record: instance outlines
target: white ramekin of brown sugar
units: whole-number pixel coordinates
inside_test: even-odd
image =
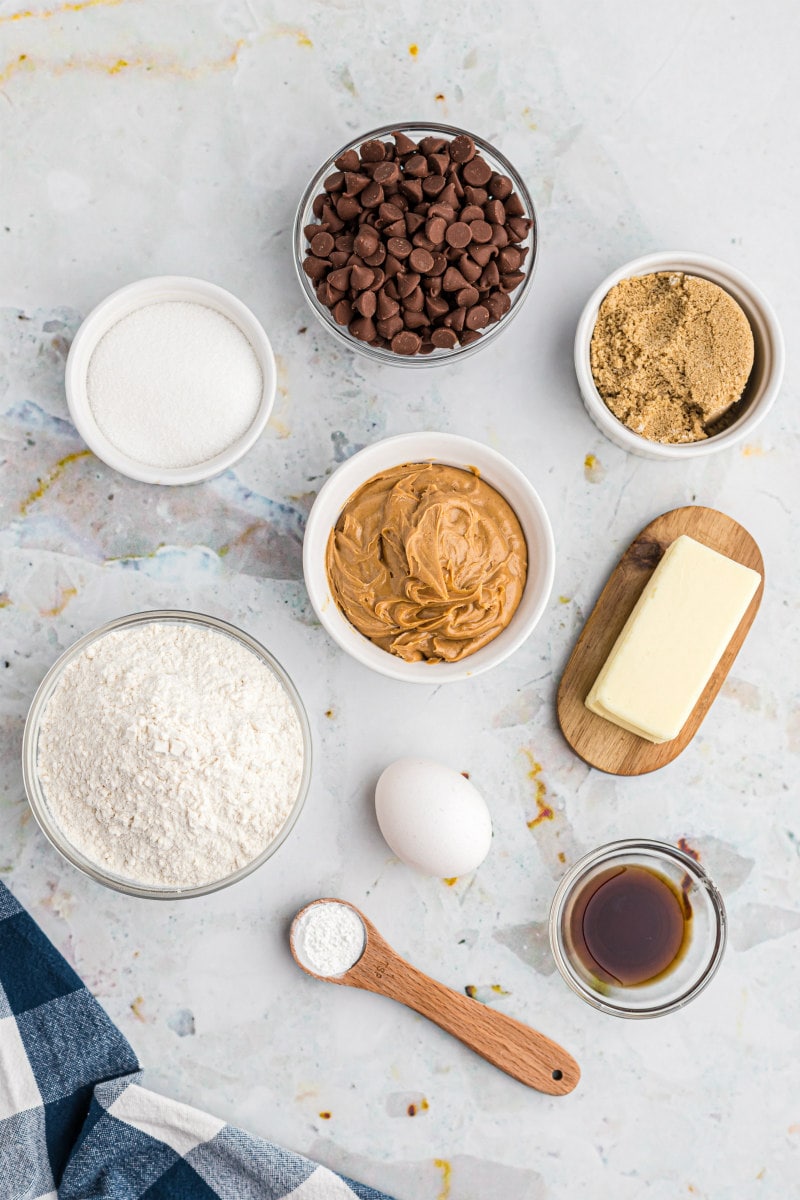
[[[574,362],[582,400],[589,416],[600,431],[621,449],[655,460],[676,461],[705,456],[723,450],[752,435],[775,402],[783,379],[785,356],[783,336],[775,314],[769,302],[747,276],[722,261],[690,251],[661,251],[629,261],[607,276],[591,294],[580,316],[575,337]],[[744,313],[753,335],[754,357],[752,369],[741,399],[719,425],[719,429],[696,441],[668,443],[651,440],[630,428],[610,410],[599,391],[592,371],[591,344],[601,304],[612,288],[622,281],[658,273],[679,273],[704,279],[718,286],[736,302]]]

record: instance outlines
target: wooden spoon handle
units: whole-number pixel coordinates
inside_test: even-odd
[[[346,976],[347,984],[382,994],[400,1002],[432,1021],[491,1063],[527,1086],[552,1095],[564,1095],[573,1090],[580,1077],[580,1070],[575,1060],[557,1043],[522,1023],[451,989],[426,975],[398,956],[371,927],[369,952]]]

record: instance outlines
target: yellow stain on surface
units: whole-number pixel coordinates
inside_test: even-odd
[[[536,123],[532,120],[533,114],[533,110],[527,105],[522,111],[522,116],[528,129],[536,131],[538,127]]]
[[[537,761],[530,750],[522,747],[521,753],[528,759],[529,764],[528,777],[534,784],[534,798],[537,808],[537,815],[526,822],[528,828],[533,829],[545,820],[552,820],[555,815],[553,808],[546,803],[547,788],[540,776],[543,769],[542,764]]]
[[[70,600],[77,595],[77,588],[73,587],[61,587],[58,600],[52,608],[40,610],[40,616],[47,618],[52,618],[61,614],[67,606]]]
[[[37,486],[20,505],[20,515],[26,516],[33,504],[42,499],[49,489],[63,474],[68,467],[74,463],[91,455],[91,451],[87,449],[70,454],[59,460],[47,475],[39,478]]]
[[[139,994],[130,1005],[131,1010],[136,1019],[143,1023],[146,1023],[146,1018],[142,1011],[142,1006],[144,1003],[144,998]]]
[[[59,63],[36,59],[24,54],[8,62],[0,71],[0,86],[10,81],[12,77],[24,71],[31,72],[44,69],[56,78],[79,71],[104,74],[112,77],[128,71],[140,71],[158,77],[178,78],[191,81],[224,71],[236,65],[240,53],[247,43],[244,39],[239,39],[228,54],[221,58],[199,63],[193,66],[188,66],[174,60],[166,60],[139,58],[129,60],[118,57],[108,59],[72,57]]]
[[[326,1110],[319,1112],[319,1117],[324,1120],[330,1120],[332,1116],[332,1112]]]
[[[408,46],[408,52],[411,57],[416,57],[419,52],[419,46],[415,43],[413,43]]]
[[[437,1196],[437,1200],[447,1200],[450,1195],[452,1180],[452,1168],[449,1160],[439,1159],[434,1159],[434,1164],[436,1168],[442,1172],[442,1187]]]
[[[272,30],[273,37],[289,37],[293,38],[299,47],[308,48],[313,48],[313,43],[309,36],[302,29],[294,27],[279,25]]]
[[[742,449],[742,456],[747,457],[762,457],[766,454],[764,449],[760,444],[754,443],[752,444],[745,444]]]
[[[590,453],[585,456],[584,463],[584,474],[587,481],[594,483],[600,482],[605,477],[605,469],[594,454]]]
[[[558,599],[560,604],[565,605],[570,603],[571,597],[564,595],[559,595]]]
[[[29,9],[20,11],[0,17],[0,24],[25,20],[29,19],[46,20],[57,16],[80,13],[84,10],[102,7],[118,7],[124,0],[77,0],[77,2],[59,4],[52,9],[35,11]]]
[[[217,551],[218,557],[224,557],[230,553],[234,548],[248,545],[251,541],[257,532],[263,528],[264,521],[258,521],[248,525],[245,529],[228,543],[222,545]]]
[[[504,996],[512,994],[511,993],[498,984],[494,984],[490,986],[493,993]]]
[[[0,592],[0,609],[2,609],[11,606],[13,602],[7,592]]]
[[[444,877],[443,882],[449,887],[453,886],[458,882],[458,877]]]

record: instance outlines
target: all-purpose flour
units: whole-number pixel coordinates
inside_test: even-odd
[[[155,621],[110,632],[92,643],[67,666],[44,712],[38,744],[38,772],[54,818],[75,847],[102,868],[142,883],[188,887],[222,879],[258,856],[280,831],[297,797],[303,766],[303,735],[293,702],[276,674],[252,652],[221,632],[195,625]]]

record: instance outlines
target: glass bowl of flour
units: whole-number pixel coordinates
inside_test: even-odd
[[[303,807],[311,774],[311,735],[305,709],[292,680],[267,650],[248,634],[214,617],[177,610],[157,610],[117,618],[80,639],[52,665],[33,698],[23,736],[23,776],[28,799],[39,826],[58,851],[73,865],[100,883],[131,895],[165,900],[204,895],[239,881],[266,861],[288,837]]]

